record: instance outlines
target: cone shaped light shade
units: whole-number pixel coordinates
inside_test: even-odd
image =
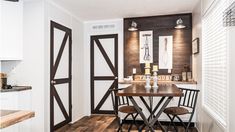
[[[137,27],[137,23],[133,21],[132,20],[131,26],[127,29],[130,31],[137,31],[138,30]]]
[[[176,22],[176,24],[175,28],[177,29],[181,29],[186,27],[187,26],[183,25],[183,21],[180,17]]]

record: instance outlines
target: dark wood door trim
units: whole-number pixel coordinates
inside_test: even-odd
[[[115,78],[115,76],[96,76],[95,75],[94,80],[114,80]]]
[[[112,89],[117,88],[118,84],[118,34],[110,34],[108,35],[103,35],[91,36],[90,40],[91,44],[90,48],[90,55],[91,65],[90,69],[91,73],[91,111],[92,114],[113,114],[114,112],[115,111],[105,110],[99,110],[107,99],[110,94],[110,93],[109,89]],[[113,74],[113,76],[95,76],[94,73],[95,72],[94,69],[94,47],[95,43],[97,46],[104,58],[107,63]],[[105,81],[105,80],[109,81],[113,80],[113,82],[100,101],[96,107],[94,106],[95,98],[94,87],[95,89],[94,82],[97,81]],[[109,39],[112,38],[114,39],[114,54],[115,58],[114,63],[113,65],[110,59],[102,45],[99,39]],[[117,101],[116,99],[115,101]]]
[[[72,118],[72,71],[72,30],[60,24],[53,21],[51,21],[50,24],[50,131],[52,132],[61,127],[71,122]],[[58,68],[67,40],[69,42],[68,45],[69,49],[68,62],[69,67],[68,68],[68,78],[55,78],[56,72]],[[55,85],[64,84],[68,83],[68,95],[69,111],[67,112],[57,91]],[[56,58],[55,65],[54,62],[55,57],[54,54],[54,29],[57,29],[62,31],[66,33],[65,34],[61,45],[59,50],[58,55]],[[54,125],[54,97],[62,113],[65,118],[65,120],[59,123]]]

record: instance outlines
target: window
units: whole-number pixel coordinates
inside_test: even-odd
[[[226,27],[223,26],[223,11],[227,8],[226,0],[215,0],[215,1],[210,8],[204,15],[202,21],[202,79],[203,87],[202,92],[203,96],[202,101],[203,99],[203,106],[225,129],[227,125],[228,97],[228,59],[228,51],[227,32]]]

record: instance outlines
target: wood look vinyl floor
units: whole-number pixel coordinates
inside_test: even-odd
[[[69,124],[57,130],[56,132],[116,132],[118,128],[118,122],[115,118],[115,116],[111,115],[93,115],[91,116],[86,116],[79,120],[73,124]],[[129,126],[130,125],[127,124],[123,125],[123,132],[127,132]],[[131,132],[138,132],[135,126],[133,125]],[[184,131],[183,127],[178,127],[178,132],[184,132]],[[196,128],[191,128],[189,132],[198,132]],[[155,132],[163,132],[160,130],[155,130]]]

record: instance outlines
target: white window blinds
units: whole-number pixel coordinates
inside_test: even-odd
[[[228,51],[227,34],[226,27],[223,26],[223,12],[227,6],[226,0],[216,0],[210,8],[203,17],[202,22],[202,73],[203,91],[202,89],[203,95],[203,105],[210,114],[222,125],[226,128],[227,122],[227,111],[228,93],[227,95],[228,87]]]

